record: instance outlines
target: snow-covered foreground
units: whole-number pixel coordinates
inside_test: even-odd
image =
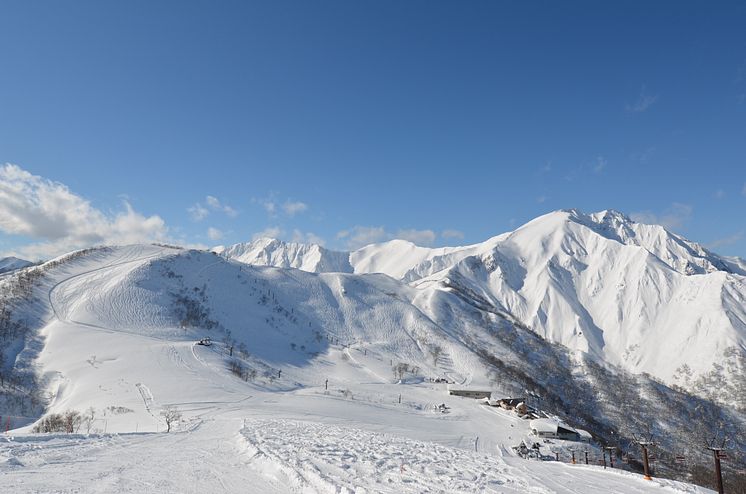
[[[140,433],[81,436],[18,436],[5,438],[0,447],[0,471],[6,492],[145,492],[202,493],[207,492],[302,493],[494,493],[586,493],[711,492],[705,489],[666,480],[645,481],[638,475],[592,467],[551,462],[531,462],[510,456],[503,458],[503,449],[487,454],[387,433],[331,424],[332,416],[322,421],[275,419],[239,419],[243,415],[271,414],[270,400],[263,400],[264,405],[253,411],[248,401],[244,410],[239,407],[220,408],[187,430],[169,433]]]
[[[362,380],[355,386],[348,375],[344,383],[286,391],[250,385],[225,372],[220,353],[182,339],[159,339],[128,333],[97,334],[98,328],[58,322],[51,328],[49,343],[41,359],[53,359],[66,377],[58,384],[56,409],[95,407],[102,414],[93,427],[122,432],[67,435],[41,435],[11,432],[0,441],[0,477],[9,492],[250,492],[261,493],[320,492],[462,493],[479,492],[703,492],[707,490],[668,481],[645,482],[639,475],[563,463],[529,461],[513,456],[509,448],[527,434],[525,422],[507,412],[479,405],[476,401],[448,396],[441,384],[399,385]],[[172,433],[166,433],[159,412],[165,404],[177,406],[185,415]],[[435,402],[446,402],[452,413],[436,413],[428,406]],[[406,396],[399,405],[398,392]]]
[[[410,292],[385,278],[351,278],[347,275],[313,275],[270,268],[245,270],[206,254],[185,254],[172,260],[173,251],[163,247],[138,246],[102,251],[55,270],[43,296],[50,316],[41,333],[45,341],[35,361],[51,397],[49,412],[94,410],[90,434],[31,434],[29,425],[0,436],[0,481],[4,492],[200,492],[306,493],[367,492],[413,493],[530,492],[708,492],[690,485],[660,480],[645,481],[638,475],[592,466],[523,460],[510,449],[528,436],[528,423],[511,412],[484,406],[474,400],[449,396],[445,385],[424,381],[421,375],[446,375],[465,384],[485,384],[484,372],[458,341],[440,339],[444,351],[434,358],[422,346],[437,328],[434,323],[402,301]],[[179,280],[190,294],[205,292],[199,288],[206,275],[221,279],[210,306],[249,350],[242,362],[262,371],[248,382],[228,372],[228,346],[218,342],[208,348],[194,343],[205,332],[180,329],[169,318],[168,281]],[[397,383],[390,366],[402,360],[419,365],[420,371]],[[175,406],[184,417],[166,434],[162,411]],[[153,276],[156,268],[166,274],[162,280]],[[436,409],[443,403],[448,414]]]
[[[321,423],[266,419],[244,421],[224,417],[205,422],[194,430],[165,434],[150,433],[82,436],[20,436],[5,440],[0,447],[2,480],[5,492],[143,492],[202,493],[207,492],[304,493],[422,493],[527,492],[531,493],[626,492],[710,492],[690,485],[661,480],[645,481],[638,475],[578,465],[532,462],[511,457],[504,458],[383,433]]]

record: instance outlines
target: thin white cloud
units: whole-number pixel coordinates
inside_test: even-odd
[[[187,210],[189,214],[193,221],[200,221],[206,218],[210,214],[209,210],[205,208],[200,204],[196,203]]]
[[[19,255],[35,259],[46,258],[72,250],[98,244],[122,244],[157,241],[168,241],[168,228],[162,218],[156,215],[146,217],[133,209],[127,201],[123,201],[123,210],[113,213],[105,213],[91,205],[89,201],[71,192],[67,186],[32,174],[16,165],[6,164],[0,168],[0,231],[13,235],[20,235],[40,240],[18,249]]]
[[[356,226],[350,229],[338,232],[337,237],[339,239],[345,239],[347,247],[351,249],[355,249],[369,244],[381,242],[389,239],[389,235],[383,227],[360,226]]]
[[[223,233],[222,231],[218,229],[213,227],[209,227],[207,231],[207,235],[210,240],[217,241],[223,238]]]
[[[400,239],[409,241],[421,246],[430,246],[435,242],[437,235],[433,230],[401,229],[391,233],[381,226],[355,226],[349,229],[339,231],[335,237],[339,240],[344,240],[347,248],[353,250],[370,244],[383,242],[395,239]]]
[[[252,198],[252,203],[260,205],[271,219],[283,215],[288,217],[292,217],[308,210],[309,208],[308,204],[301,201],[287,199],[283,202],[277,199],[277,193],[271,192],[267,198]]]
[[[308,208],[307,204],[299,201],[292,201],[288,200],[281,206],[286,215],[291,217],[299,213],[305,212]]]
[[[441,237],[445,239],[456,239],[463,240],[465,236],[463,232],[455,229],[446,229],[441,232]]]
[[[262,238],[269,238],[278,239],[284,235],[284,231],[278,226],[270,226],[259,232],[256,232],[252,237],[253,241]]]
[[[404,229],[396,231],[395,238],[406,240],[421,246],[430,246],[435,242],[436,236],[435,232],[431,230]]]
[[[295,228],[292,233],[291,241],[296,243],[315,244],[322,246],[326,245],[325,244],[325,240],[321,237],[311,232],[303,232]]]
[[[605,168],[607,167],[608,163],[607,159],[602,156],[598,156],[594,165],[593,166],[593,172],[597,174],[598,174],[602,173]]]
[[[670,230],[676,230],[682,227],[690,219],[694,208],[690,205],[679,203],[673,203],[661,213],[656,213],[649,211],[636,212],[631,214],[630,218],[640,223],[660,225]]]
[[[746,196],[746,183],[745,182],[742,188],[741,193],[744,196]]]
[[[657,100],[659,96],[649,94],[645,85],[643,85],[641,89],[640,93],[635,103],[626,105],[626,111],[633,113],[640,113],[644,112],[650,108]]]
[[[541,195],[536,198],[536,202],[540,204],[541,204],[547,201],[548,197],[545,195]]]
[[[744,237],[744,231],[740,231],[731,235],[711,241],[704,246],[709,249],[714,249],[725,246],[731,245],[740,242]]]
[[[545,165],[539,168],[538,173],[540,175],[546,174],[552,171],[553,166],[551,161],[547,161]]]
[[[191,218],[195,221],[200,221],[208,217],[211,212],[220,212],[232,218],[236,217],[238,215],[238,211],[228,205],[223,203],[217,198],[208,194],[205,199],[206,208],[199,202],[196,203],[188,209]]]
[[[721,199],[725,198],[726,194],[726,193],[723,189],[719,189],[715,191],[714,196],[717,199]]]

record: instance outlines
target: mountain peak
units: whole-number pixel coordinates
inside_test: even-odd
[[[34,264],[29,261],[12,256],[7,256],[9,257],[0,258],[0,273],[8,272],[23,268]]]
[[[332,251],[317,244],[304,244],[284,241],[267,237],[262,237],[249,242],[236,244],[219,250],[212,250],[225,258],[232,259],[248,264],[300,269],[311,272],[353,272],[349,262],[349,253]]]

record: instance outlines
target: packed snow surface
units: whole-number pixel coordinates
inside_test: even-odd
[[[417,376],[445,376],[457,386],[478,388],[488,383],[482,366],[462,342],[442,336],[442,329],[428,316],[437,300],[385,275],[315,274],[297,270],[247,266],[228,262],[213,254],[151,246],[107,248],[51,269],[43,297],[48,317],[41,334],[44,341],[36,362],[50,400],[49,413],[93,410],[93,419],[76,434],[30,434],[31,424],[5,433],[0,440],[0,476],[6,492],[104,492],[417,493],[530,492],[534,493],[659,492],[710,492],[687,484],[661,480],[644,481],[640,475],[593,466],[523,460],[510,448],[529,436],[528,423],[514,413],[448,394],[447,384],[429,382]],[[183,415],[167,434],[163,412],[173,406]],[[229,372],[230,363],[257,371],[250,379]],[[392,365],[404,362],[418,370],[392,376]],[[442,344],[438,354],[424,344],[432,339]],[[203,336],[214,336],[211,347],[195,343]],[[552,446],[566,453],[564,441],[554,441]],[[229,330],[233,340],[220,341]]]

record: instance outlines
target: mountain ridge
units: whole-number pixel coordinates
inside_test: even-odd
[[[427,248],[399,240],[369,245],[349,253],[349,265],[356,274],[383,273],[419,289],[461,290],[506,313],[550,341],[590,355],[599,362],[609,362],[635,373],[645,372],[666,382],[699,393],[716,393],[722,399],[735,390],[727,386],[720,391],[705,390],[712,379],[738,382],[736,391],[742,392],[742,376],[746,374],[746,311],[742,302],[746,297],[746,272],[739,258],[725,258],[661,226],[640,223],[613,209],[587,214],[573,208],[541,215],[511,232],[504,233],[477,244],[457,247]],[[282,251],[288,243],[264,243]],[[227,258],[241,261],[227,250],[221,253]],[[276,252],[264,259],[289,257]],[[292,243],[295,254],[305,251]],[[311,265],[318,273],[321,263],[316,262]],[[335,252],[337,260],[346,253]],[[691,304],[696,298],[702,305]]]

